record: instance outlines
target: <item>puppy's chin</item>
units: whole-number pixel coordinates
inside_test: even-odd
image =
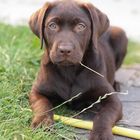
[[[61,66],[74,66],[80,64],[77,62],[78,63],[75,62],[65,61],[62,61],[58,62],[54,62],[54,64]]]
[[[77,65],[73,63],[68,61],[64,61],[60,62],[54,63],[60,66],[70,66]]]
[[[79,61],[75,62],[77,61],[64,60],[51,60],[53,64],[60,66],[75,66],[79,64]]]

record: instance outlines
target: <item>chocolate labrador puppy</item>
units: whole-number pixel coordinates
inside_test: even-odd
[[[72,101],[70,105],[75,108],[95,102],[99,97],[116,90],[116,84],[114,77],[115,72],[121,65],[126,53],[127,43],[127,38],[123,30],[117,27],[111,27],[107,16],[91,4],[77,0],[59,0],[51,3],[47,3],[32,15],[29,22],[30,27],[34,34],[40,38],[42,48],[44,45],[44,54],[41,60],[40,70],[36,80],[32,87],[32,89],[29,98],[31,107],[34,113],[31,126],[36,127],[41,124],[48,126],[53,123],[53,111],[47,111],[53,108],[54,101],[58,101],[62,102],[67,100],[81,92],[81,95]],[[101,108],[94,119],[94,127],[90,135],[90,140],[113,140],[112,127],[122,116],[122,106],[120,101],[116,95],[112,95],[101,101]],[[80,65],[81,62],[91,68],[104,75],[104,78],[88,70]]]

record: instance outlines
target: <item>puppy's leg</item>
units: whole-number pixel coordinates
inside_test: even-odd
[[[40,94],[34,89],[33,88],[29,96],[29,100],[30,102],[31,108],[34,114],[32,121],[31,127],[34,128],[35,128],[41,125],[45,125],[47,127],[53,124],[53,113],[52,111],[46,112],[52,108],[52,106],[49,100],[44,96]]]
[[[120,83],[118,81],[114,81],[113,88],[116,90],[114,91],[120,92],[121,90]]]
[[[91,130],[90,140],[113,140],[112,128],[119,119],[121,119],[122,115],[122,106],[120,101],[117,96],[118,95],[113,95],[109,96],[105,99],[104,99],[101,101],[102,107],[101,109],[95,117],[94,122],[94,126],[92,132]],[[106,93],[108,93],[107,91]]]

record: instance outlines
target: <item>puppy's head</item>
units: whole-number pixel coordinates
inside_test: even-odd
[[[87,49],[92,46],[93,51],[94,50],[99,48],[97,48],[97,43],[98,39],[107,29],[109,25],[109,23],[108,19],[105,15],[92,5],[90,4],[72,0],[71,1],[65,0],[59,0],[61,1],[56,1],[52,3],[47,3],[40,9],[31,16],[29,23],[31,30],[39,37],[41,41],[41,46],[44,43],[46,49],[47,49],[49,56],[50,60],[55,64],[62,65],[75,65],[82,61],[83,57],[84,56]]]

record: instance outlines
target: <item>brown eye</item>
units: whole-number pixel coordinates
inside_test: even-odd
[[[78,32],[83,31],[86,27],[87,26],[83,23],[79,23],[78,25],[77,23],[75,30]]]
[[[48,29],[54,30],[58,30],[58,26],[55,22],[51,22],[52,23],[49,23],[48,27],[50,28]]]

